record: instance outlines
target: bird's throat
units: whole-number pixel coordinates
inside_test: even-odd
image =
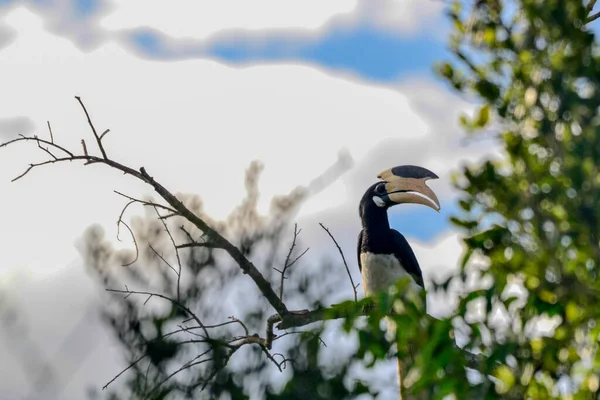
[[[362,227],[367,231],[369,235],[387,234],[390,228],[387,212],[387,208],[377,207],[374,203],[366,208],[361,216]]]

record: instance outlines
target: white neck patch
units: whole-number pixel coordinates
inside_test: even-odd
[[[377,206],[380,207],[385,207],[386,203],[385,204],[384,200],[377,196],[373,196],[372,199]]]

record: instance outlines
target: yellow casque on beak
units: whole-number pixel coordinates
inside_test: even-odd
[[[440,203],[436,195],[426,184],[426,180],[432,178],[418,178],[400,177],[393,174],[392,169],[388,169],[380,173],[378,177],[386,182],[385,186],[389,199],[395,203],[412,203],[425,205],[439,212],[441,208]]]

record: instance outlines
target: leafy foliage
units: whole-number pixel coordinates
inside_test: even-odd
[[[600,302],[597,279],[600,250],[599,204],[600,192],[599,147],[600,65],[597,39],[587,23],[595,2],[584,4],[578,1],[528,1],[479,1],[466,11],[457,1],[448,13],[455,26],[450,45],[459,62],[439,65],[438,71],[452,86],[481,104],[474,118],[462,117],[463,126],[474,135],[493,133],[504,148],[503,158],[465,167],[457,177],[456,185],[462,193],[460,204],[464,212],[453,221],[468,233],[465,272],[475,270],[468,258],[475,255],[486,264],[480,272],[490,287],[464,300],[486,304],[479,327],[470,324],[470,344],[498,362],[498,366],[486,371],[496,377],[495,392],[506,398],[557,398],[567,393],[577,399],[595,397],[598,390],[598,306]],[[492,322],[496,312],[504,316],[504,322],[494,327]]]

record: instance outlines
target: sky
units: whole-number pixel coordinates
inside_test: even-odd
[[[47,120],[55,137],[77,149],[83,136],[91,143],[85,119],[73,96],[81,96],[99,130],[110,129],[106,142],[108,152],[125,164],[144,167],[173,192],[201,193],[208,214],[224,219],[244,193],[244,171],[254,159],[265,164],[261,184],[261,210],[267,210],[271,197],[303,185],[313,193],[297,218],[306,227],[312,252],[321,255],[336,252],[317,237],[319,221],[335,232],[345,253],[353,255],[359,229],[358,200],[380,171],[401,164],[418,164],[435,172],[441,179],[428,182],[443,204],[439,214],[425,207],[408,205],[390,210],[390,223],[410,240],[428,282],[453,270],[461,252],[460,237],[447,218],[457,211],[450,177],[461,165],[498,153],[492,142],[465,143],[457,121],[461,113],[471,113],[475,106],[453,92],[433,74],[433,63],[451,58],[446,45],[449,29],[440,0],[332,0],[325,2],[258,0],[252,2],[179,0],[167,2],[152,0],[109,1],[105,0],[0,0],[0,142],[22,134],[48,136]],[[97,223],[113,239],[116,235],[116,218],[124,203],[112,190],[140,196],[152,193],[140,183],[98,166],[58,165],[36,170],[17,182],[9,182],[43,154],[25,145],[0,150],[0,190],[4,212],[0,231],[3,253],[0,263],[0,319],[6,322],[0,330],[0,359],[11,359],[19,368],[0,363],[0,398],[82,398],[89,385],[101,386],[119,368],[118,348],[99,322],[102,291],[86,274],[77,245],[87,227]],[[41,392],[31,388],[32,364],[23,348],[40,348],[40,359],[59,372]],[[313,180],[334,164],[342,170],[338,178],[323,190]],[[431,314],[443,314],[445,305],[429,298]],[[355,260],[349,256],[356,281],[360,278]],[[13,332],[26,332],[17,341]],[[93,347],[85,341],[94,336]]]

